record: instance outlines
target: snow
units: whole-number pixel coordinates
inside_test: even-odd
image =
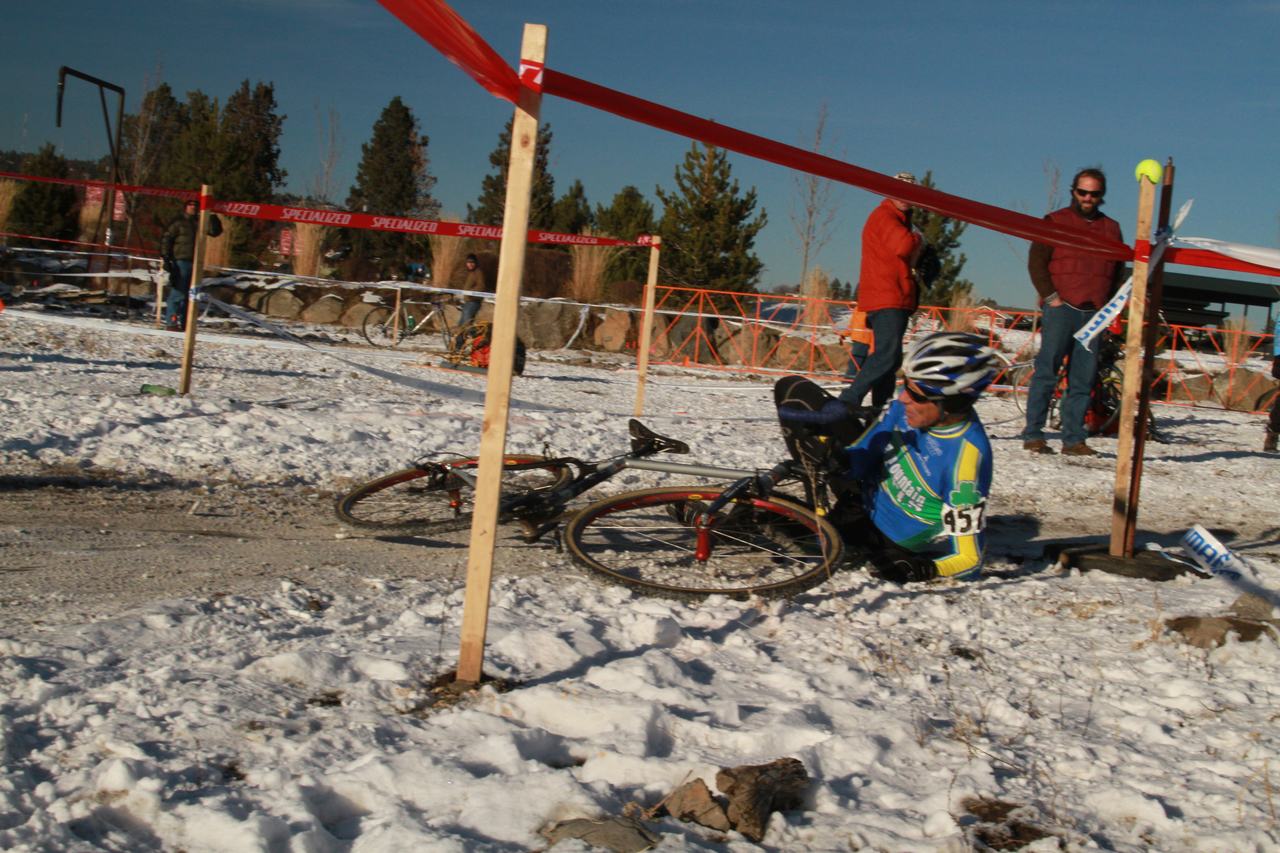
[[[989,574],[974,584],[886,586],[855,565],[791,600],[682,602],[651,598],[591,578],[546,543],[532,553],[538,572],[494,572],[484,668],[511,688],[486,686],[457,704],[431,707],[433,678],[454,666],[464,594],[461,571],[401,579],[365,565],[359,594],[308,587],[284,566],[274,593],[160,601],[138,611],[46,631],[11,631],[0,618],[0,847],[18,850],[350,851],[543,849],[540,828],[569,818],[617,815],[632,801],[647,809],[683,782],[701,776],[714,791],[717,769],[795,756],[813,779],[803,809],[773,815],[763,847],[778,850],[966,850],[977,844],[967,798],[1004,801],[1052,836],[1028,849],[1227,851],[1280,849],[1271,764],[1277,759],[1280,659],[1274,639],[1197,650],[1161,629],[1165,617],[1224,612],[1236,593],[1218,581],[1184,577],[1166,584],[1055,567],[1041,555],[1046,542],[1101,542],[1109,532],[1114,442],[1100,439],[1101,459],[1032,456],[1020,451],[1018,411],[1003,398],[980,404],[997,455]],[[0,460],[2,464],[338,489],[444,448],[472,453],[479,439],[483,377],[415,367],[418,356],[201,334],[191,397],[139,395],[142,383],[176,385],[180,337],[135,327],[10,309],[0,315]],[[1275,459],[1260,455],[1261,419],[1240,413],[1162,407],[1156,412],[1171,443],[1152,446],[1145,468],[1140,537],[1170,547],[1192,523],[1236,532],[1231,545],[1275,579]],[[601,458],[623,448],[636,377],[624,358],[611,367],[574,367],[568,353],[539,354],[515,383],[508,449]],[[696,462],[733,467],[767,466],[781,457],[767,382],[693,371],[657,371],[646,393],[647,424],[690,443]],[[749,850],[756,844],[666,817],[653,819],[661,850]],[[428,392],[367,374],[333,355],[432,383]],[[660,475],[626,471],[600,491],[645,487]]]

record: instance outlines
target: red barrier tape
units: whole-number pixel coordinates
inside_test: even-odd
[[[117,191],[146,195],[166,197],[180,199],[196,199],[200,194],[196,191],[118,184],[102,181],[79,179],[68,179],[29,175],[0,170],[0,178],[8,178],[27,181],[102,188],[102,189],[113,188]]]
[[[1213,268],[1272,276],[1280,276],[1280,270],[1244,261],[1204,249],[1180,248],[1168,248],[1164,255],[1165,262],[1200,267]]]
[[[520,83],[515,73],[489,45],[451,8],[443,2],[423,2],[419,0],[378,0],[384,7],[492,94],[515,104]]]
[[[501,240],[503,231],[501,227],[349,212],[336,210],[316,209],[260,203],[222,201],[208,199],[207,209],[216,213],[246,218],[407,233],[469,237],[491,240]],[[55,178],[0,171],[0,178],[89,187],[112,187],[120,191],[184,199],[200,199],[199,192],[165,188],[141,187],[88,180]],[[527,235],[528,242],[564,245],[605,245],[629,247],[644,247],[652,244],[652,236],[642,235],[633,241],[604,237],[554,232],[531,228]]]

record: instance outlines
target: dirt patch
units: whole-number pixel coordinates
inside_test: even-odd
[[[468,530],[436,537],[378,537],[343,526],[332,514],[333,495],[316,489],[222,483],[145,482],[110,476],[85,476],[37,470],[0,478],[0,636],[13,636],[116,616],[162,600],[230,594],[256,595],[274,589],[286,578],[334,593],[367,590],[369,580],[452,576],[464,584]],[[506,573],[542,570],[543,562],[555,556],[550,543],[528,545],[514,540],[500,542],[494,566]]]

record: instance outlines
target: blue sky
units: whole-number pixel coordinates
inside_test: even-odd
[[[1280,0],[1244,2],[918,2],[910,4],[744,0],[455,0],[452,7],[514,65],[524,22],[547,24],[549,67],[785,143],[809,144],[821,104],[829,108],[825,153],[880,172],[932,170],[941,190],[1036,215],[1049,210],[1052,170],[1063,173],[1056,203],[1065,203],[1066,180],[1080,166],[1101,165],[1110,176],[1107,210],[1132,241],[1137,204],[1133,168],[1140,159],[1173,157],[1178,170],[1174,202],[1196,199],[1183,233],[1267,246],[1280,244]],[[281,156],[292,190],[305,191],[321,164],[320,121],[332,107],[339,114],[342,149],[335,196],[344,199],[372,124],[388,101],[397,94],[411,106],[431,140],[429,155],[444,210],[461,214],[476,197],[509,105],[489,95],[372,0],[50,0],[9,4],[5,17],[10,42],[0,57],[5,83],[0,122],[0,148],[32,148],[51,140],[69,157],[98,157],[108,151],[96,89],[78,81],[68,82],[62,129],[54,121],[57,69],[64,64],[126,87],[128,112],[136,109],[148,80],[159,74],[180,94],[198,88],[222,100],[244,79],[273,82],[285,125]],[[592,203],[606,203],[626,184],[636,185],[656,206],[655,185],[669,190],[688,140],[550,97],[541,114],[554,133],[551,168],[559,193],[580,177]],[[800,270],[791,214],[797,195],[791,171],[731,154],[735,179],[757,191],[770,222],[758,241],[766,286],[794,281]],[[1025,241],[970,227],[962,244],[978,294],[1013,306],[1034,302],[1024,269]],[[838,223],[818,262],[841,280],[856,281],[860,225],[879,198],[854,187],[837,187]]]

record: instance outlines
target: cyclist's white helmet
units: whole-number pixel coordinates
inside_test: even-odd
[[[976,335],[957,332],[936,332],[916,340],[907,351],[903,364],[904,375],[932,400],[976,399],[992,382],[1002,362],[997,353]]]

